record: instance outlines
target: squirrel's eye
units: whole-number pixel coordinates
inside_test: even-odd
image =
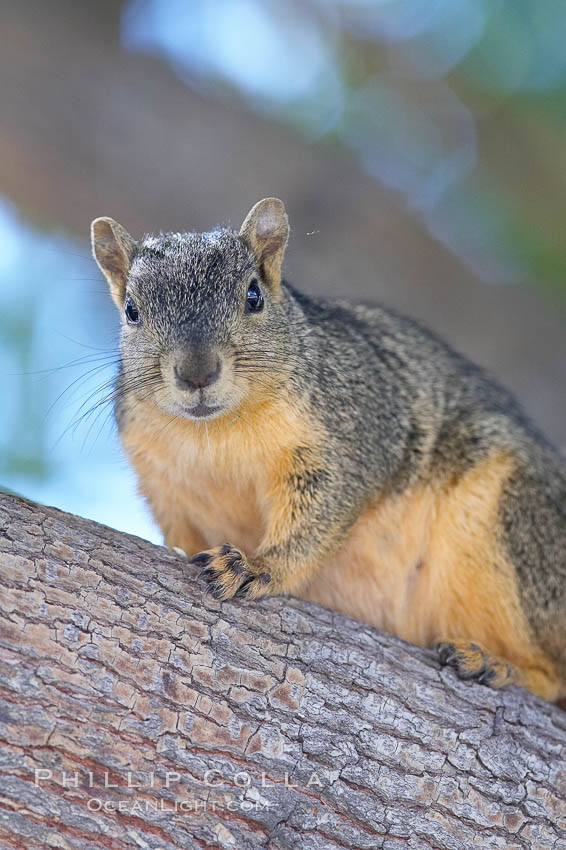
[[[248,287],[246,299],[246,312],[258,312],[262,310],[264,305],[264,298],[257,281],[252,280]]]
[[[132,298],[128,297],[125,303],[125,313],[128,324],[138,324],[140,321],[140,315],[138,310]]]

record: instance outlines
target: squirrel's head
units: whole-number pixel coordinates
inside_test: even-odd
[[[254,205],[238,233],[224,228],[206,233],[170,233],[145,237],[137,243],[123,227],[109,217],[97,218],[91,225],[93,255],[108,281],[112,297],[122,317],[123,391],[138,398],[151,398],[165,412],[195,420],[213,419],[235,410],[249,397],[260,398],[274,392],[285,370],[283,342],[290,332],[282,304],[281,266],[288,237],[288,220],[282,201],[269,197]]]

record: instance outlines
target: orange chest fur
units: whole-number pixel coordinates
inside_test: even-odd
[[[268,510],[267,497],[266,470],[256,470],[253,476],[247,471],[237,469],[229,460],[218,469],[207,462],[206,456],[185,461],[179,456],[174,464],[162,464],[158,455],[153,455],[141,464],[144,468],[140,475],[141,487],[163,532],[166,545],[181,547],[188,555],[228,542],[253,555],[264,535]]]
[[[255,426],[252,430],[238,420],[225,424],[213,422],[205,424],[177,420],[171,423],[153,412],[151,420],[132,421],[121,433],[123,444],[137,472],[140,490],[147,500],[168,546],[179,546],[189,554],[227,542],[239,547],[250,556],[256,552],[266,532],[269,516],[274,507],[274,493],[278,481],[288,475],[292,452],[304,437],[305,427],[296,418],[290,418],[276,409],[267,408],[256,415]]]

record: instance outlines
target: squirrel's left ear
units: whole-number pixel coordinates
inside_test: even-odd
[[[273,288],[277,288],[281,281],[281,267],[289,233],[288,219],[283,202],[276,198],[266,198],[255,204],[246,217],[240,230],[240,235],[247,240],[257,258],[265,277]]]
[[[123,227],[111,218],[107,217],[101,217],[94,220],[91,225],[91,239],[93,255],[98,265],[108,281],[112,297],[119,309],[123,311],[127,280],[130,268],[137,245],[135,241]]]

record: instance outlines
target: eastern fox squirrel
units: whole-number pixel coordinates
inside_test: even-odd
[[[229,229],[148,236],[137,242],[111,218],[97,218],[92,225],[93,251],[122,317],[121,369],[117,379],[115,413],[121,439],[167,545],[191,554],[212,594],[219,599],[288,593],[326,605],[423,646],[437,646],[441,663],[453,666],[461,677],[496,686],[516,683],[553,702],[566,696],[566,463],[529,421],[510,393],[416,322],[383,307],[308,297],[280,278],[289,229],[283,202],[269,197],[254,205],[238,233]]]

